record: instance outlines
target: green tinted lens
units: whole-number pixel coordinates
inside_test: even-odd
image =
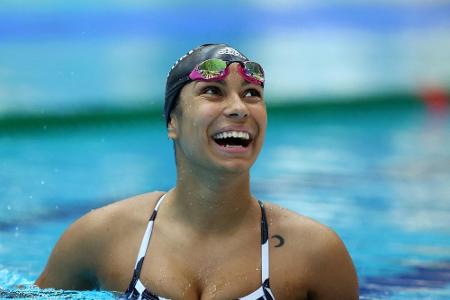
[[[261,82],[264,82],[264,72],[262,68],[258,63],[252,62],[245,62],[245,71],[248,76],[252,77]]]
[[[227,66],[226,62],[220,59],[209,59],[198,65],[197,69],[204,79],[211,79],[222,75]]]

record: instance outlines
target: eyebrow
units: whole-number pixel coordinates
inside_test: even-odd
[[[222,80],[212,81],[204,81],[198,80],[194,81],[196,86],[199,82],[212,83],[219,83],[220,85],[227,86],[227,84],[224,79],[220,79]],[[264,87],[259,85],[248,82],[245,80],[244,79],[241,83],[241,87],[248,85],[254,85],[258,86],[263,89],[264,89]]]
[[[199,83],[208,83],[206,84],[213,83],[219,83],[221,85],[226,85],[225,81],[224,80],[210,81],[195,80],[194,83],[195,81],[195,85],[197,85]]]

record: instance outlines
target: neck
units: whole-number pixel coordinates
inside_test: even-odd
[[[206,172],[200,172],[178,168],[177,184],[175,188],[171,193],[171,197],[170,205],[173,209],[173,217],[191,227],[197,231],[218,233],[219,232],[227,232],[239,226],[246,218],[255,204],[250,192],[249,177],[248,171],[242,173],[212,174],[210,171]]]

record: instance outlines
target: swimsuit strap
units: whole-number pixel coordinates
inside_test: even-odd
[[[261,209],[261,286],[256,290],[250,294],[246,296],[239,298],[239,300],[274,300],[275,298],[270,288],[269,279],[269,243],[268,238],[269,234],[268,229],[268,225],[264,205],[261,201],[258,201]]]
[[[264,205],[261,201],[258,201],[259,204],[261,209],[261,282],[266,285],[269,286],[269,250],[268,231],[268,227],[265,210]]]
[[[152,214],[150,218],[143,238],[140,247],[135,266],[135,272],[134,277],[135,275],[138,279],[140,276],[141,271],[143,263],[143,262],[151,237],[154,221],[156,217],[159,207],[167,194],[163,194],[157,202]]]

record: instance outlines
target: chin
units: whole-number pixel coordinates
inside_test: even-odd
[[[227,161],[229,162],[221,163],[219,169],[219,170],[225,173],[241,174],[249,172],[252,165],[253,165],[253,160],[252,162],[246,161]]]

